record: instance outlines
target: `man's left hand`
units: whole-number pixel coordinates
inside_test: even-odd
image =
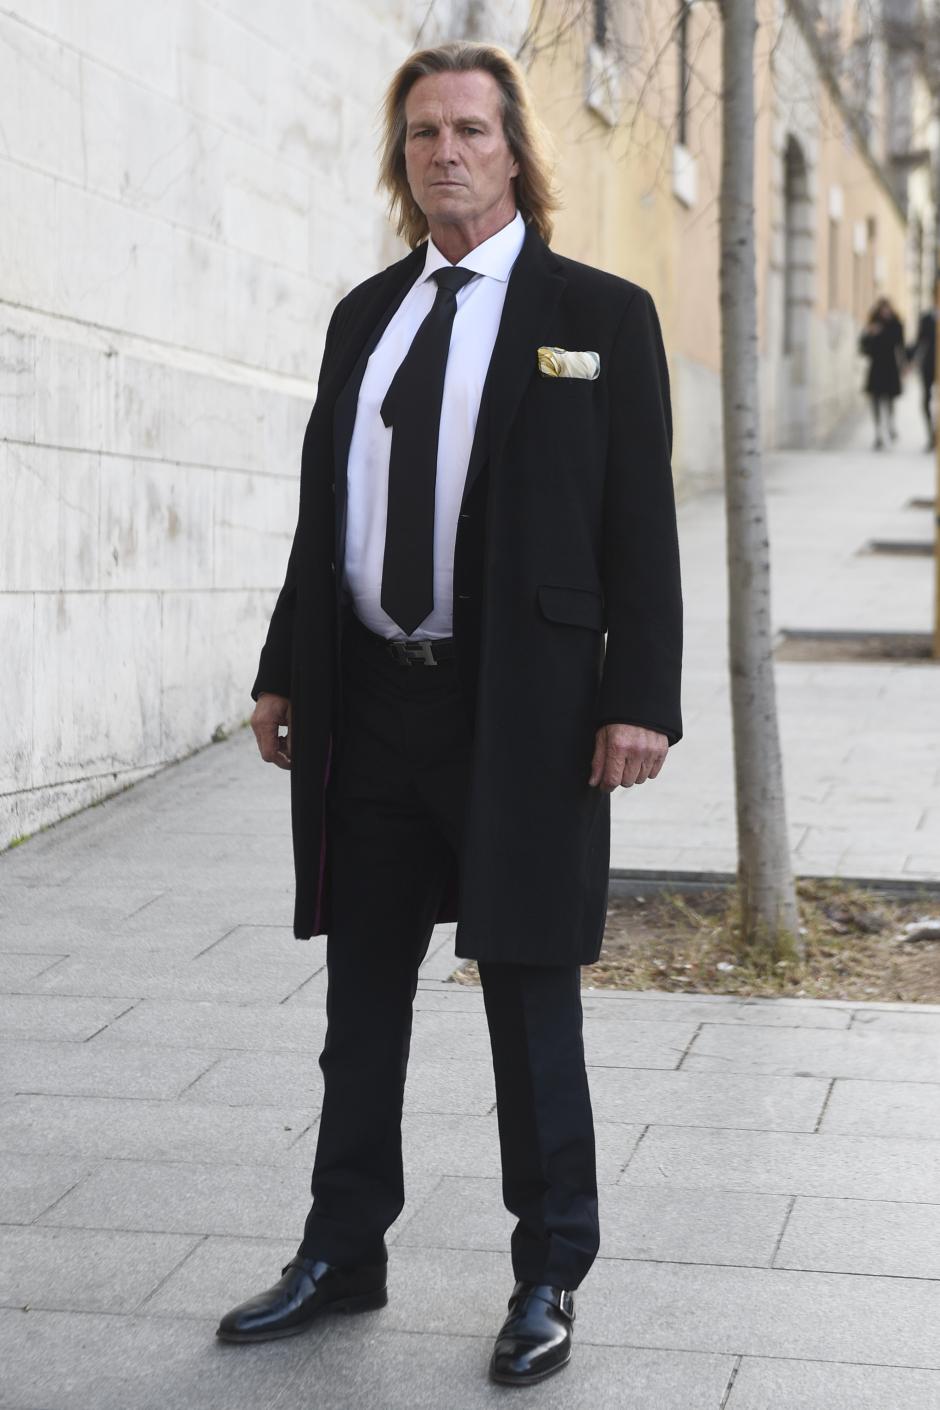
[[[628,724],[613,723],[600,727],[597,732],[589,784],[593,787],[600,786],[605,792],[613,792],[618,786],[629,787],[657,777],[665,761],[668,750],[668,740],[664,734],[647,728]]]

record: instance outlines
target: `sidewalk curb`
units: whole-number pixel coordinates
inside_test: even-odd
[[[615,897],[629,897],[650,893],[666,893],[675,891],[692,893],[713,890],[731,889],[736,883],[736,875],[730,872],[676,871],[618,868],[610,868],[609,895]],[[830,881],[837,884],[902,896],[924,894],[940,897],[940,879],[932,879],[835,876],[817,873],[798,873],[796,880],[817,881]]]

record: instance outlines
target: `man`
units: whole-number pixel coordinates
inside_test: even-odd
[[[935,430],[932,401],[934,385],[936,378],[936,346],[937,340],[936,303],[938,283],[935,279],[934,286],[934,306],[921,313],[916,340],[907,350],[908,361],[917,363],[922,386],[921,406],[926,428],[926,451],[932,451],[935,445]]]
[[[582,1042],[579,966],[597,959],[606,916],[610,791],[655,778],[681,729],[678,698],[681,612],[670,452],[671,428],[666,364],[652,299],[638,287],[550,252],[551,180],[520,70],[501,49],[461,42],[413,55],[396,74],[387,97],[383,179],[412,253],[341,300],[328,331],[316,404],[304,439],[298,529],[254,684],[254,727],[263,758],[291,771],[297,937],[327,933],[328,1029],[321,1061],[325,1085],[309,1212],[299,1250],[276,1285],[225,1315],[218,1334],[228,1341],[257,1341],[301,1331],[328,1308],[376,1308],[386,1302],[386,1231],[404,1207],[400,1122],[417,972],[436,920],[458,919],[456,954],[478,960],[493,1054],[505,1204],[518,1220],[510,1243],[516,1283],[491,1361],[492,1378],[512,1385],[538,1381],[569,1361],[576,1289],[599,1248],[594,1137]]]

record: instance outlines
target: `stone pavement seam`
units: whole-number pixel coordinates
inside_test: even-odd
[[[26,1228],[31,1224],[40,1224],[55,1210],[57,1206],[73,1192],[79,1188],[94,1170],[89,1170],[82,1174],[65,1190],[30,1220],[27,1223]]]
[[[132,1313],[142,1313],[147,1305],[208,1239],[210,1235],[204,1235],[197,1239],[178,1261],[147,1293],[135,1307],[131,1309]]]
[[[850,1366],[868,1369],[907,1370],[937,1372],[937,1367],[916,1362],[881,1362],[875,1361],[853,1362],[840,1358],[789,1356],[763,1353],[759,1355],[745,1353],[740,1356],[741,1362],[756,1361],[803,1362],[825,1366]],[[894,1406],[889,1410],[895,1410]],[[903,1410],[909,1410],[908,1406]]]
[[[822,1105],[820,1109],[814,1129],[815,1134],[819,1132],[831,1099],[835,1084],[837,1079],[831,1078]]]
[[[704,1023],[700,1022],[694,1030],[682,1051],[676,1065],[676,1070],[682,1070],[683,1066],[702,1030]]]
[[[429,1200],[438,1190],[448,1177],[444,1174],[438,1174],[433,1183],[427,1191],[422,1194],[420,1198],[415,1201],[413,1206],[408,1213],[408,1202],[405,1208],[407,1216],[404,1212],[395,1225],[395,1237],[398,1242]]]
[[[287,1149],[288,1153],[296,1147],[306,1138],[307,1138],[318,1124],[320,1116],[319,1111],[292,1141],[288,1144]]]
[[[194,962],[202,958],[228,937],[240,928],[237,924],[231,927],[191,957]]]
[[[739,1355],[734,1358],[734,1362],[726,1385],[721,1400],[718,1410],[724,1410],[728,1404],[731,1393],[740,1368],[742,1363],[743,1358]]]
[[[646,1123],[643,1127],[636,1139],[626,1159],[621,1166],[619,1174],[622,1177],[638,1153],[642,1143],[651,1129],[653,1123]]]
[[[207,1066],[181,1088],[174,1099],[179,1099],[221,1063],[225,1060],[225,1054],[219,1053],[212,1058]]]
[[[303,980],[293,990],[277,1002],[280,1004],[287,1004],[290,1000],[310,986],[315,985],[317,980],[325,973],[325,963]]]
[[[161,899],[167,893],[164,891],[159,891],[139,906],[133,909],[123,918],[126,920],[130,920],[136,917],[150,906]]]
[[[89,1042],[104,1032],[127,1014],[131,1013],[142,1000],[136,999],[111,1019],[110,1019],[94,1032],[88,1035],[83,1041]],[[77,996],[80,997],[98,997],[96,996]],[[61,996],[64,997],[77,997],[75,996]]]
[[[771,1256],[769,1262],[769,1266],[773,1267],[776,1263],[776,1259],[782,1243],[794,1208],[797,1200],[797,1196],[790,1196]]]

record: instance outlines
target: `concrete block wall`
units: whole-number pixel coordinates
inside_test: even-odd
[[[0,567],[0,626],[6,686],[0,745],[0,847],[180,757],[247,716],[258,650],[286,560],[296,509],[299,454],[329,313],[342,292],[399,254],[374,187],[377,107],[390,72],[410,48],[418,26],[410,0],[347,0],[341,5],[295,0],[162,0],[156,5],[127,5],[118,0],[27,0],[0,5]]]

